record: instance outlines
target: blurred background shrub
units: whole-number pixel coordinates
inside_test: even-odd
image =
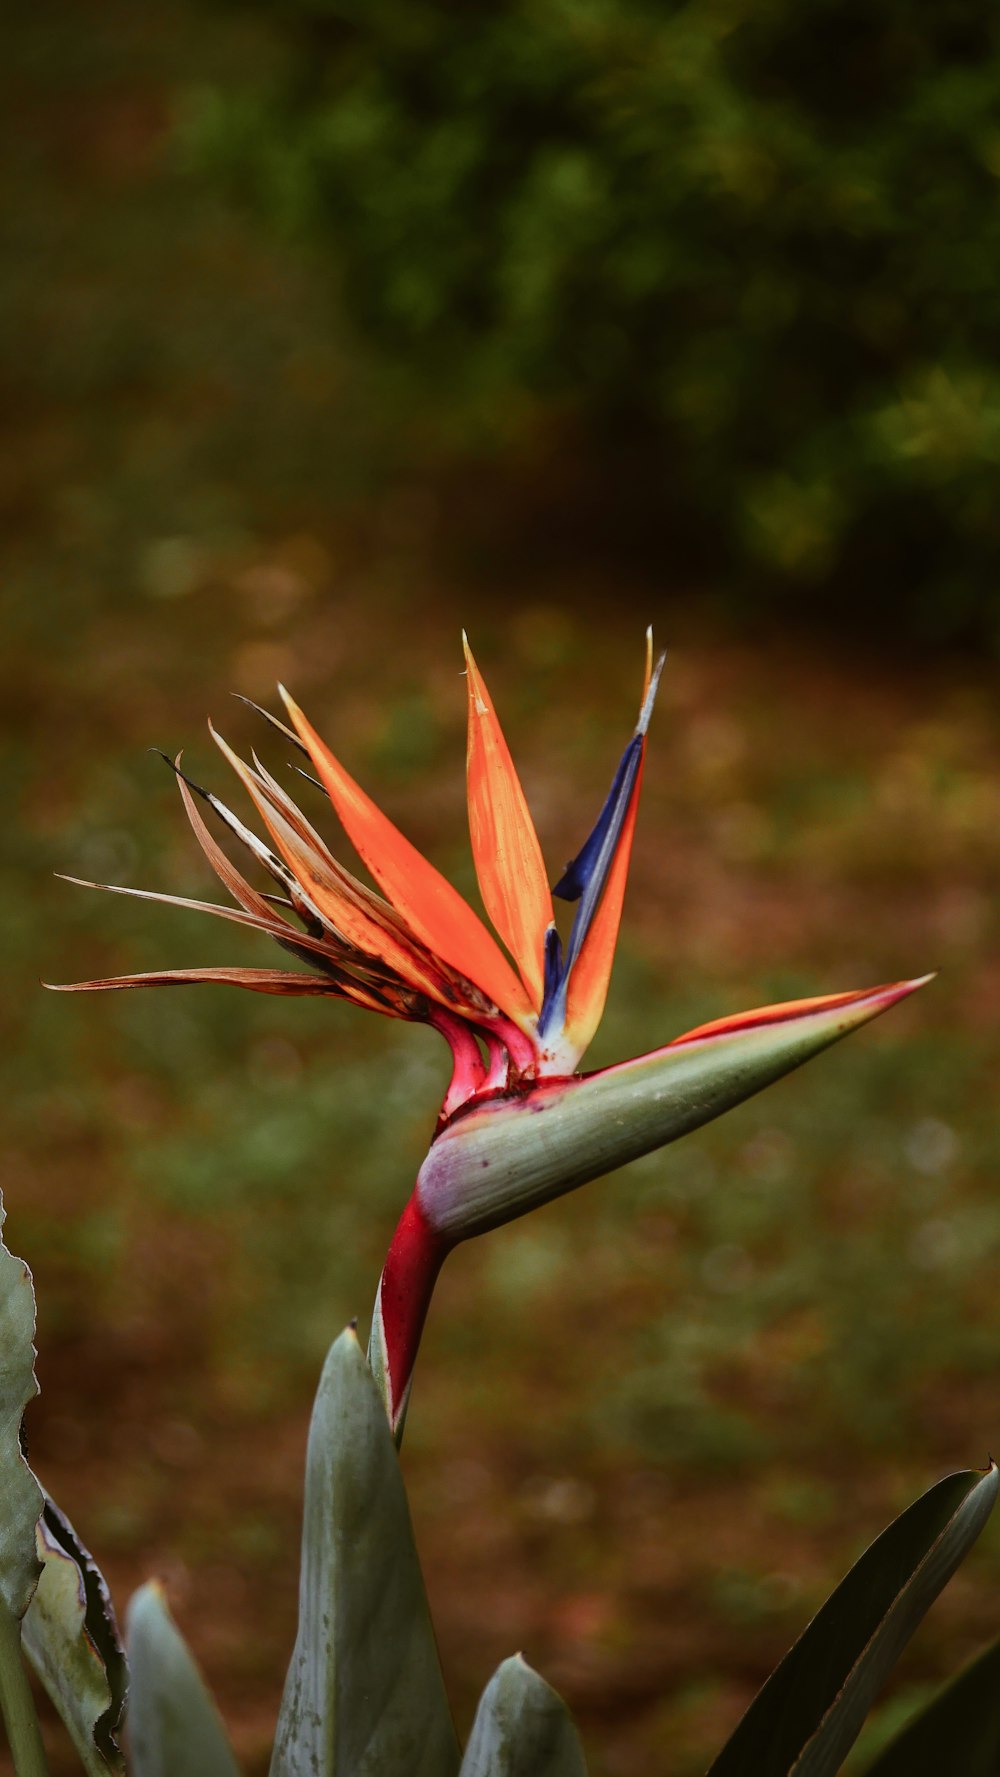
[[[646,0],[505,0],[484,7],[445,0],[259,0],[277,49],[265,78],[202,83],[188,95],[180,133],[193,162],[263,208],[288,234],[329,255],[352,323],[414,378],[433,390],[436,425],[452,444],[505,450],[543,432],[553,455],[582,456],[601,483],[603,520],[727,579],[735,606],[750,615],[770,604],[798,620],[851,611],[899,641],[1000,640],[1000,279],[1000,18],[977,0],[765,0],[701,0],[657,6]]]

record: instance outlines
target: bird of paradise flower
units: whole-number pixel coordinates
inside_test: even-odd
[[[211,792],[193,783],[173,761],[185,810],[201,849],[236,906],[105,884],[83,884],[212,914],[272,937],[309,971],[227,967],[161,970],[68,984],[60,992],[219,982],[280,995],[329,995],[392,1017],[429,1024],[448,1040],[454,1065],[433,1140],[391,1244],[376,1299],[369,1355],[394,1429],[400,1436],[422,1327],[440,1265],[453,1246],[709,1121],[907,995],[931,977],[766,1007],[700,1026],[645,1056],[585,1076],[576,1071],[604,1011],[623,905],[649,728],[664,657],[654,663],[649,631],[639,716],[593,830],[551,891],[526,799],[486,686],[465,639],[468,703],[467,790],[472,849],[482,900],[504,950],[459,892],[397,829],[345,770],[283,687],[279,688],[291,726],[263,710],[266,719],[307,756],[358,855],[383,893],[371,889],[341,865],[306,816],[254,754],[248,765],[209,724],[214,739],[250,796],[272,843],[267,844]],[[205,803],[275,884],[267,894],[252,886],[212,836],[195,798]],[[556,928],[552,896],[576,904],[565,947]]]

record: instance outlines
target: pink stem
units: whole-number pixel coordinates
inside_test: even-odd
[[[509,1055],[512,1068],[516,1074],[534,1079],[537,1066],[538,1054],[535,1041],[511,1019],[501,1012],[489,1019],[487,1028],[505,1047]]]
[[[486,1078],[486,1070],[478,1043],[469,1026],[461,1019],[442,1007],[433,1006],[428,1015],[427,1022],[443,1035],[451,1048],[453,1059],[452,1077],[441,1108],[439,1121],[444,1121],[482,1087]]]

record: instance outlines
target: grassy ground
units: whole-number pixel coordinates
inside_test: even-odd
[[[189,962],[270,960],[236,932],[67,888],[52,870],[203,895],[209,889],[166,772],[146,746],[185,747],[194,775],[224,784],[202,723],[210,710],[243,746],[258,732],[229,689],[266,699],[281,676],[404,827],[471,890],[463,817],[460,624],[467,624],[507,725],[552,866],[576,849],[633,719],[647,618],[673,649],[655,729],[623,949],[594,1064],[636,1051],[722,1011],[941,968],[935,985],[849,1045],[698,1136],[456,1255],[446,1268],[419,1371],[404,1460],[435,1619],[461,1728],[492,1666],[519,1646],[579,1710],[594,1777],[651,1770],[678,1777],[700,1770],[761,1679],[858,1549],[924,1484],[996,1447],[997,1065],[1000,724],[994,686],[973,662],[900,665],[766,635],[739,647],[711,627],[665,563],[657,583],[519,560],[516,574],[443,542],[466,517],[410,465],[371,407],[368,374],[340,341],[327,288],[187,181],[168,150],[171,96],[215,68],[268,52],[244,19],[174,6],[67,8],[20,19],[6,76],[4,194],[15,271],[3,288],[1,489],[7,515],[4,775],[13,803],[2,889],[8,1110],[4,1178],[10,1244],[30,1260],[38,1284],[41,1399],[29,1416],[32,1459],[124,1595],[149,1572],[159,1573],[220,1697],[249,1777],[262,1772],[294,1624],[298,1500],[308,1403],[326,1344],[349,1316],[367,1312],[385,1245],[425,1145],[445,1071],[433,1037],[307,1002],[286,1004],[217,989],[85,1001],[45,997],[36,982]],[[936,1610],[902,1670],[899,1709],[996,1631],[1000,1538],[992,1532]]]

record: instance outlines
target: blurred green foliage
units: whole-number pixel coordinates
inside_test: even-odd
[[[423,372],[466,447],[486,423],[502,441],[554,414],[585,418],[610,476],[639,471],[648,505],[702,558],[728,569],[754,611],[765,597],[803,615],[853,605],[869,622],[919,639],[1000,638],[998,471],[1000,467],[1000,16],[977,0],[764,0],[701,0],[657,6],[646,0],[549,0],[468,7],[445,0],[259,0],[277,38],[276,70],[266,81],[209,83],[190,94],[180,128],[187,151],[262,205],[293,235],[330,247],[353,320],[409,369]]]

